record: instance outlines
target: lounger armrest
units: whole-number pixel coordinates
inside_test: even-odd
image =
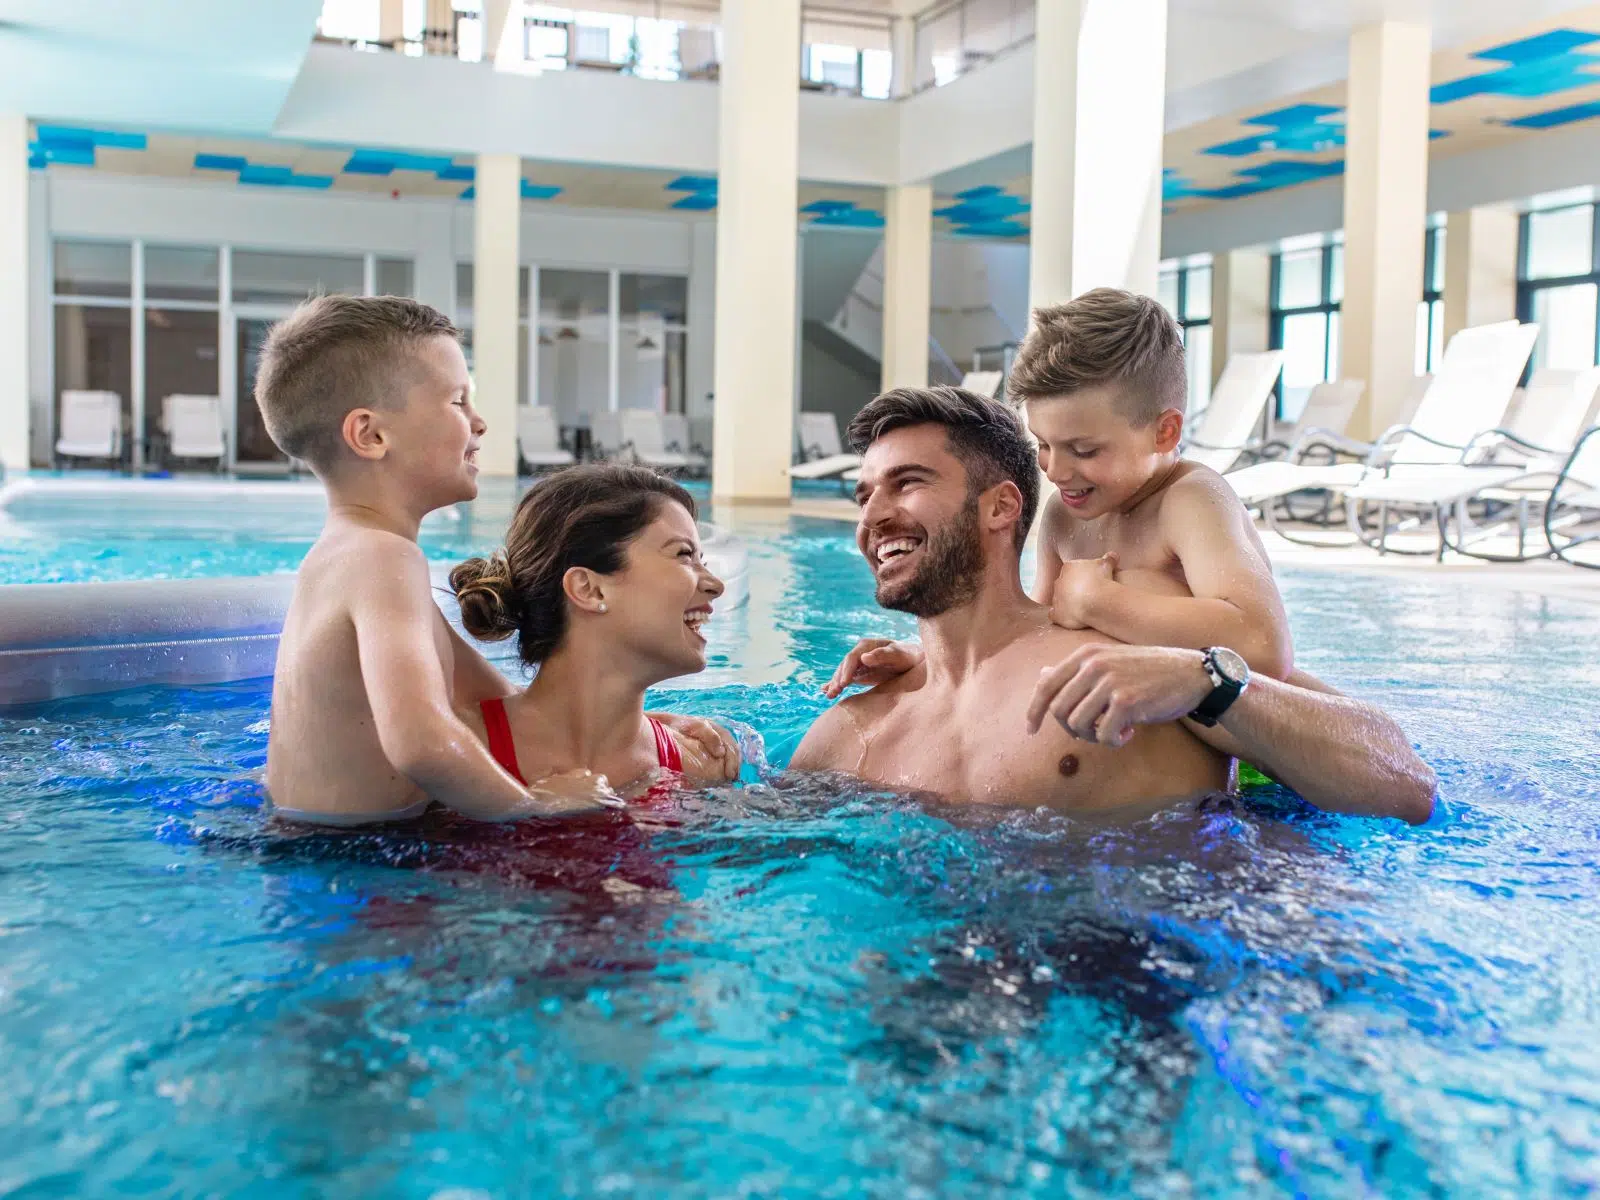
[[[1377,468],[1385,468],[1396,464],[1386,461],[1386,452],[1391,451],[1394,445],[1407,436],[1413,436],[1431,444],[1465,453],[1467,447],[1459,444],[1446,442],[1424,433],[1409,425],[1396,425],[1385,431],[1373,445],[1366,458],[1367,466]]]
[[[1260,444],[1259,439],[1252,439],[1242,444],[1234,445],[1223,445],[1208,443],[1195,439],[1190,439],[1184,444],[1188,446],[1202,449],[1223,451],[1230,450],[1240,452],[1256,449]]]
[[[1498,428],[1478,434],[1468,448],[1469,452],[1481,443],[1497,440],[1509,442],[1518,447],[1546,456],[1563,457],[1570,453],[1571,447],[1558,447],[1542,445],[1521,437],[1508,429]]]

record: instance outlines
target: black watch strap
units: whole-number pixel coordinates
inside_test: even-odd
[[[1204,665],[1214,684],[1212,692],[1189,714],[1189,718],[1206,727],[1215,726],[1221,717],[1241,695],[1244,689],[1244,683],[1230,679],[1217,668],[1211,650],[1206,650]]]

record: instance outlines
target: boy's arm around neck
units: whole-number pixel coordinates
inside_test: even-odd
[[[438,802],[475,819],[500,820],[590,812],[604,806],[602,779],[593,797],[572,794],[573,789],[529,791],[504,771],[453,709],[446,671],[434,640],[441,617],[433,603],[426,561],[418,547],[397,536],[379,535],[370,539],[351,563],[349,602],[363,681],[381,747],[390,763]]]
[[[1224,645],[1241,654],[1255,672],[1282,680],[1293,671],[1293,650],[1287,619],[1270,566],[1249,515],[1218,475],[1196,470],[1172,485],[1161,509],[1159,531],[1180,563],[1191,597],[1161,596],[1102,579],[1078,590],[1073,613],[1081,624],[1128,643],[1196,648]]]

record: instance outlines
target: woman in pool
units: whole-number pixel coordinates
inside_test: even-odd
[[[702,561],[692,497],[678,484],[645,468],[600,463],[565,470],[534,485],[520,501],[501,551],[457,565],[450,577],[467,631],[484,640],[517,637],[520,658],[538,671],[529,687],[461,714],[508,772],[524,781],[583,768],[604,775],[625,795],[644,793],[665,772],[693,784],[725,782],[737,776],[740,754],[730,734],[716,726],[696,723],[702,738],[685,735],[682,719],[669,726],[644,713],[645,689],[665,680],[702,671],[707,663],[702,627],[724,587]]]

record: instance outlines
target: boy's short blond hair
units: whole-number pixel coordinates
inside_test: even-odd
[[[1118,385],[1118,408],[1134,427],[1147,427],[1167,409],[1186,410],[1187,383],[1182,329],[1157,300],[1116,288],[1095,288],[1067,303],[1033,310],[1033,326],[1020,348],[1008,378],[1007,393],[1016,402],[1067,397],[1082,389],[1109,384]]]
[[[355,408],[395,407],[403,394],[405,355],[426,339],[441,336],[459,339],[459,332],[449,319],[434,308],[407,298],[324,295],[308,300],[271,330],[261,353],[254,393],[269,435],[282,452],[319,468],[333,463],[342,440],[341,427],[345,417]]]

